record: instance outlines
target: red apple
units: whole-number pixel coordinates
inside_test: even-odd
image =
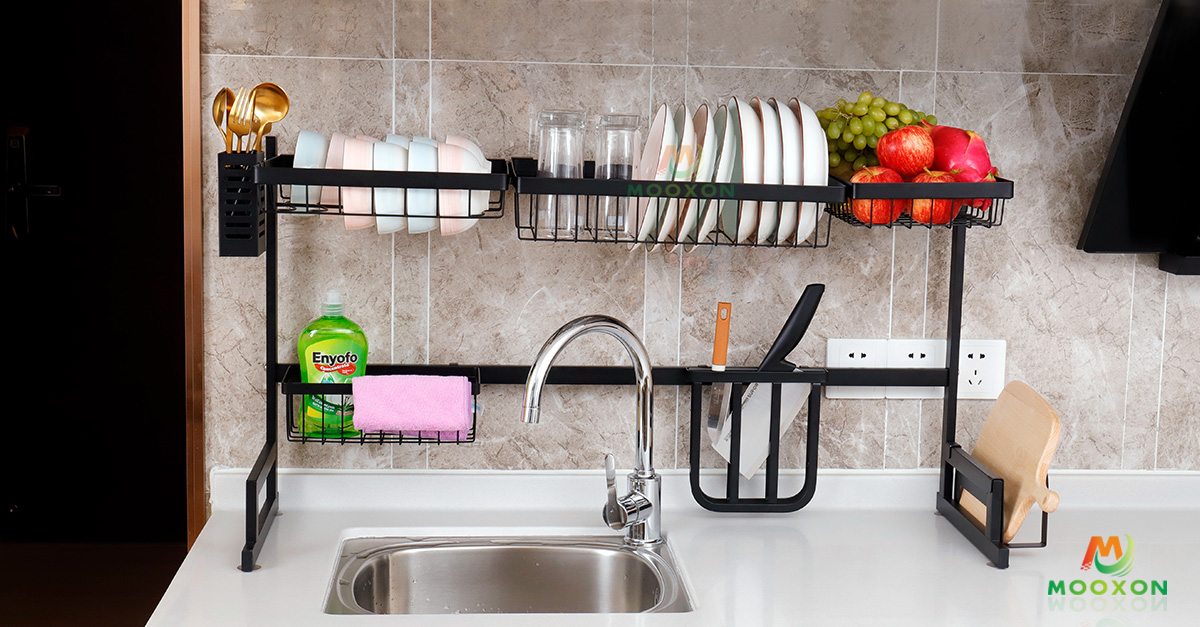
[[[954,209],[955,203],[962,202],[950,199],[926,199],[913,199],[909,213],[915,221],[922,224],[947,224],[951,222],[957,213]],[[917,183],[934,183],[957,182],[956,176],[950,172],[932,171],[927,170],[913,177],[912,182]]]
[[[935,151],[933,141],[928,131],[919,126],[913,125],[896,129],[882,136],[877,143],[876,152],[880,165],[894,170],[904,177],[914,176],[933,165]]]
[[[853,199],[852,204],[852,212],[855,218],[866,224],[889,224],[901,215],[908,207],[911,201],[900,199]],[[889,168],[881,166],[863,167],[849,179],[854,183],[900,183],[904,181],[899,173]]]

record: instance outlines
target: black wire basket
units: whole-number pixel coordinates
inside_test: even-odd
[[[685,251],[701,245],[802,248],[828,247],[830,222],[823,209],[845,203],[845,186],[838,181],[822,186],[777,185],[730,183],[695,183],[660,181],[595,179],[593,162],[585,163],[583,179],[538,177],[535,159],[514,157],[511,162],[514,183],[518,237],[522,240],[621,243],[627,246],[683,246]],[[557,224],[560,215],[572,216]],[[778,239],[781,228],[787,235]]]
[[[1013,197],[1013,181],[997,177],[996,182],[898,183],[850,183],[832,176],[847,187],[848,202],[827,208],[830,214],[848,224],[870,228],[898,226],[908,228],[919,226],[928,228],[961,226],[989,228],[1002,225],[1005,208],[1005,201]]]

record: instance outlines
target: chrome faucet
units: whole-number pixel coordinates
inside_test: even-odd
[[[611,529],[626,529],[626,543],[637,545],[655,544],[662,541],[660,517],[660,476],[654,471],[652,460],[653,411],[652,407],[653,385],[650,360],[644,345],[625,324],[608,316],[593,315],[577,318],[562,326],[544,344],[534,361],[527,379],[522,419],[526,423],[538,424],[541,392],[554,361],[563,349],[578,336],[593,332],[602,332],[617,338],[632,358],[638,388],[637,399],[636,457],[634,472],[628,476],[629,494],[617,498],[615,486],[615,463],[612,454],[606,455],[605,462],[608,497],[602,518]]]

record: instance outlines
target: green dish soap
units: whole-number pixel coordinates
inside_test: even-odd
[[[344,307],[337,290],[330,290],[321,308],[321,317],[314,320],[303,330],[298,343],[298,353],[301,370],[301,381],[305,383],[349,383],[352,378],[364,374],[369,342],[360,326],[344,316]],[[350,394],[324,394],[302,396],[300,427],[304,435],[311,437],[341,438],[360,435],[353,427],[353,400]]]

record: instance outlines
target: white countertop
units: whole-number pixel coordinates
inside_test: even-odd
[[[1048,548],[1012,551],[1010,568],[998,571],[933,509],[938,476],[932,471],[821,471],[813,503],[797,513],[778,515],[717,514],[702,509],[692,500],[686,471],[664,471],[662,525],[682,570],[696,611],[680,614],[376,616],[328,616],[323,610],[341,540],[357,536],[611,534],[598,517],[605,497],[603,472],[353,471],[284,470],[280,476],[280,511],[252,574],[236,569],[245,534],[244,501],[245,469],[215,470],[212,477],[213,514],[150,620],[152,626],[381,625],[593,626],[820,625],[1110,625],[1193,625],[1200,614],[1200,473],[1052,471],[1052,487],[1062,495],[1060,509],[1049,517]],[[1168,595],[1047,595],[1049,581],[1112,579],[1080,567],[1092,535],[1133,537],[1137,556],[1127,580],[1168,581]],[[1016,541],[1036,540],[1040,518],[1035,509]],[[792,493],[801,478],[789,475]]]

